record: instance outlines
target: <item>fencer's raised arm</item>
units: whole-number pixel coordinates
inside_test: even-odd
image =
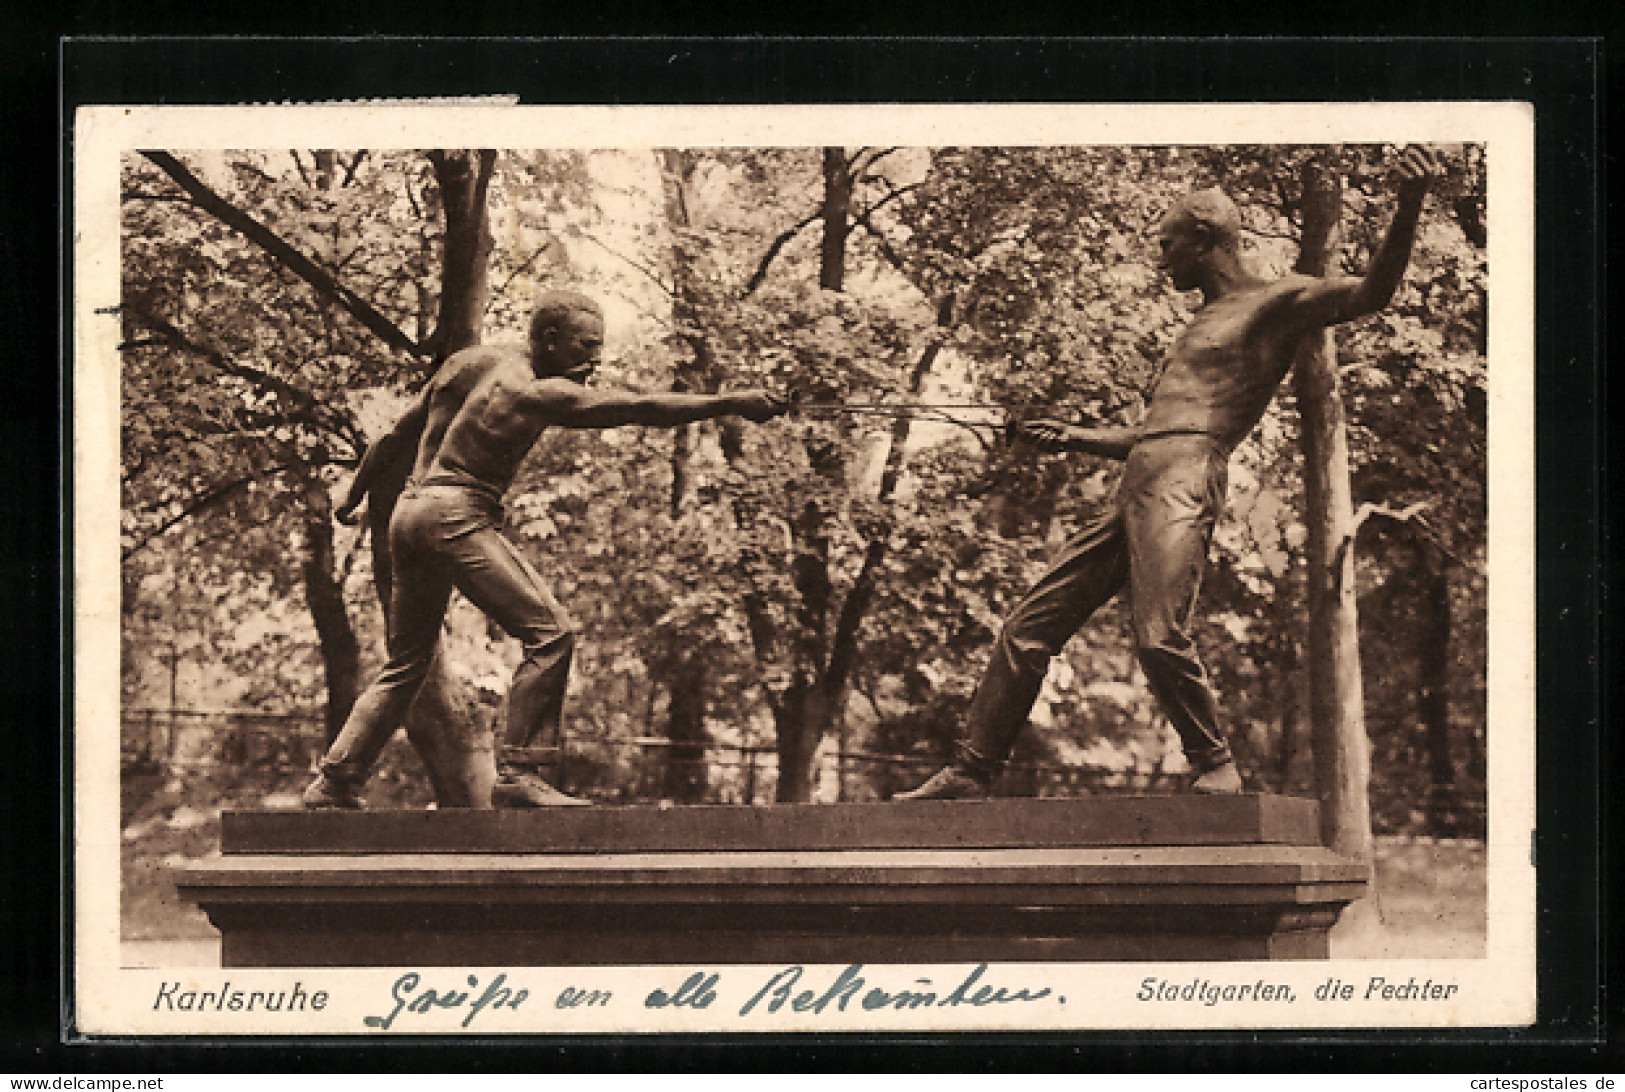
[[[1292,301],[1286,314],[1294,332],[1301,334],[1368,315],[1386,307],[1402,279],[1409,262],[1423,200],[1439,170],[1436,156],[1426,148],[1411,146],[1403,152],[1396,166],[1398,200],[1394,218],[1363,277],[1330,277],[1305,285]]]

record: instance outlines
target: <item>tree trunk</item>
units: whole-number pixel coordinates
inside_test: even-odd
[[[443,358],[463,348],[480,343],[488,292],[488,265],[492,242],[487,211],[487,194],[497,152],[488,149],[472,152],[464,150],[428,152],[434,170],[446,221],[438,325],[431,340],[436,354]]]
[[[492,244],[485,198],[497,154],[491,150],[471,151],[428,152],[437,179],[446,220],[438,325],[428,341],[440,359],[480,342],[488,289],[488,259]],[[438,657],[406,719],[406,735],[426,766],[437,802],[444,807],[489,808],[491,790],[495,779],[493,734],[473,717],[472,701],[454,687]],[[374,517],[374,557],[386,563],[375,568],[382,602],[389,603],[388,520],[404,480],[382,483],[368,498]]]
[[[1365,731],[1358,645],[1353,535],[1355,530],[1349,475],[1347,439],[1331,334],[1329,330],[1305,341],[1296,358],[1295,386],[1301,417],[1305,472],[1309,625],[1307,647],[1309,666],[1312,734],[1323,843],[1342,855],[1370,864],[1372,847],[1369,806],[1369,742]],[[1302,245],[1296,271],[1317,276],[1324,275],[1336,246],[1341,205],[1341,182],[1329,164],[1318,158],[1304,165]]]
[[[824,514],[816,503],[809,503],[793,522],[797,551],[792,574],[799,601],[796,617],[796,678],[776,715],[776,739],[779,757],[779,774],[776,795],[778,802],[805,802],[811,798],[813,787],[813,758],[838,709],[841,684],[828,673],[836,652],[827,639],[834,589],[828,566],[828,542],[824,530]],[[820,250],[819,285],[827,291],[844,290],[844,249],[849,235],[852,180],[844,148],[825,147],[822,156],[824,191],[820,214],[823,230]],[[816,467],[823,453],[811,452]]]
[[[678,338],[688,350],[688,356],[678,355],[671,387],[674,392],[714,393],[716,382],[715,356],[701,322],[691,263],[689,237],[693,230],[686,187],[694,165],[688,153],[673,148],[660,152],[665,211],[673,239],[672,254],[673,285],[672,316]],[[673,430],[672,481],[669,508],[674,519],[680,516],[691,488],[689,468],[697,425],[682,425]]]
[[[805,802],[812,798],[812,759],[828,722],[821,715],[827,648],[828,621],[835,590],[829,571],[829,547],[824,509],[815,500],[807,502],[791,524],[796,553],[791,563],[791,579],[796,591],[790,646],[794,680],[775,715],[779,773],[775,799],[782,803]]]
[[[690,242],[694,230],[689,208],[688,185],[695,165],[691,153],[673,148],[659,152],[664,208],[671,236],[672,318],[677,338],[689,352],[678,354],[671,385],[673,392],[714,392],[717,381],[714,353],[706,334],[694,279]],[[681,648],[653,663],[654,682],[665,686],[670,698],[665,734],[669,741],[663,795],[680,802],[697,803],[704,799],[709,779],[704,745],[710,740],[703,721],[711,678],[705,654]],[[672,519],[680,518],[691,494],[690,462],[698,426],[690,424],[673,429],[669,509]]]
[[[1294,790],[1309,780],[1302,772],[1303,759],[1312,758],[1313,746],[1304,746],[1308,730],[1305,719],[1300,683],[1302,666],[1296,642],[1287,641],[1270,668],[1271,689],[1278,695],[1277,706],[1279,710],[1279,734],[1276,753],[1273,758],[1275,791],[1283,795],[1292,795]]]
[[[335,739],[358,695],[359,648],[335,573],[331,501],[326,487],[290,444],[280,451],[299,497],[304,541],[300,568],[301,580],[319,639],[327,693],[324,734],[328,743]],[[130,303],[126,308],[157,330],[174,346],[202,355],[224,375],[236,372],[227,356],[215,346],[189,336],[142,303]],[[311,413],[317,404],[312,396],[289,382],[275,382],[266,384],[290,411]],[[193,502],[187,514],[194,514],[210,503],[223,499],[249,478],[211,489],[200,502]]]
[[[345,606],[342,588],[335,574],[331,503],[326,485],[300,463],[294,470],[304,497],[304,555],[301,565],[306,600],[316,628],[324,667],[327,695],[324,722],[326,744],[331,745],[343,726],[359,693],[359,645]]]
[[[337,154],[335,150],[326,149],[312,151],[313,166],[311,181],[313,188],[325,192],[334,189],[338,179],[336,174]]]
[[[818,681],[803,674],[798,676],[774,711],[778,772],[775,801],[779,803],[803,803],[811,801],[814,769],[813,762],[822,733],[817,726],[823,717]]]
[[[710,740],[704,721],[708,683],[708,664],[702,654],[684,651],[670,657],[670,662],[660,665],[670,696],[665,735],[670,742],[663,779],[663,796],[680,803],[699,803],[704,801],[709,781],[705,747]]]
[[[844,259],[846,242],[851,229],[850,217],[853,183],[850,167],[844,148],[827,146],[823,151],[824,193],[821,214],[823,225],[820,258],[820,287],[832,291],[842,291],[844,283]]]
[[[779,772],[775,799],[780,802],[806,802],[814,789],[814,760],[819,746],[843,717],[853,669],[858,657],[858,634],[875,592],[887,546],[888,525],[875,528],[865,549],[863,565],[836,613],[833,634],[829,627],[835,592],[829,569],[829,550],[824,513],[816,502],[809,502],[791,523],[797,552],[791,569],[798,599],[792,639],[794,681],[774,709]],[[822,157],[824,191],[819,214],[823,226],[818,284],[826,291],[844,291],[845,247],[852,228],[853,176],[844,148],[825,147]],[[894,421],[887,457],[876,499],[882,504],[890,499],[901,475],[911,422],[904,416]],[[933,339],[911,372],[907,390],[917,396],[942,344]],[[940,305],[938,321],[944,329],[953,323],[952,298]],[[808,451],[815,469],[828,462],[822,451]],[[762,649],[766,641],[753,637],[753,641]]]
[[[1449,835],[1460,834],[1461,804],[1451,746],[1448,687],[1452,625],[1448,569],[1441,551],[1419,534],[1416,542],[1419,624],[1417,646],[1418,685],[1417,712],[1429,776],[1429,788],[1424,807],[1432,833]]]
[[[809,800],[813,786],[811,761],[821,743],[843,717],[853,669],[859,657],[858,640],[861,624],[873,600],[887,550],[890,520],[873,529],[865,550],[863,565],[841,604],[826,653],[821,656],[823,670],[809,680],[797,699],[795,714],[779,721],[780,763],[779,799],[784,802]],[[912,420],[901,416],[892,425],[886,461],[875,497],[880,505],[890,501],[903,471]],[[821,578],[822,584],[813,598],[803,591],[803,602],[819,609],[816,619],[805,620],[822,638],[830,591],[826,559],[820,558],[815,568],[809,561],[808,580]],[[931,341],[911,371],[907,388],[909,396],[918,396],[942,345],[940,340]],[[944,316],[942,326],[951,326],[951,320]],[[942,313],[951,316],[951,306]]]

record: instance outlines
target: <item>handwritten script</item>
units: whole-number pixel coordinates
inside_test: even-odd
[[[390,1029],[400,1014],[424,1015],[438,1011],[467,1009],[460,1025],[466,1029],[476,1016],[487,1009],[519,1009],[528,996],[528,991],[522,988],[515,990],[505,985],[507,974],[498,974],[471,1003],[470,999],[479,986],[479,979],[471,974],[466,979],[468,988],[423,986],[421,976],[416,972],[408,972],[397,978],[390,991],[395,1005],[387,1016],[367,1015],[363,1021],[366,1026],[383,1030]]]
[[[978,1007],[1037,1002],[1053,996],[1049,987],[1033,990],[981,982],[989,967],[983,962],[952,987],[938,987],[929,978],[917,977],[908,985],[874,982],[863,975],[863,965],[854,962],[825,984],[812,980],[805,968],[797,964],[775,972],[753,991],[739,1010],[740,1017],[760,1013],[774,1014],[786,1009],[795,1013],[821,1014],[829,1010],[846,1011],[849,1002],[866,1011],[933,1008]],[[657,987],[644,999],[646,1008],[707,1008],[716,1000],[720,974],[699,972],[690,976],[673,993]],[[1064,998],[1055,998],[1055,1003],[1064,1004]]]

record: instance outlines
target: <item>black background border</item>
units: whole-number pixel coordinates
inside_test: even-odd
[[[1602,660],[1608,454],[1602,344],[1603,229],[1601,130],[1603,56],[1599,40],[957,39],[77,39],[60,42],[55,93],[43,102],[8,68],[0,108],[7,140],[45,138],[0,160],[0,302],[14,362],[3,414],[4,573],[10,648],[54,653],[60,675],[26,654],[0,660],[0,684],[35,714],[7,740],[9,785],[26,776],[31,788],[6,793],[0,833],[11,896],[0,902],[0,1031],[6,1068],[51,1071],[387,1070],[790,1069],[1217,1071],[1249,1069],[1517,1071],[1617,1066],[1618,994],[1617,951],[1607,951],[1601,868],[1617,816],[1602,788],[1618,767],[1619,740],[1600,731],[1618,685]],[[1536,104],[1537,320],[1539,1023],[1531,1030],[1154,1034],[617,1038],[391,1041],[387,1046],[342,1040],[61,1044],[65,947],[51,942],[72,920],[50,895],[72,849],[47,770],[69,783],[68,664],[56,609],[72,602],[62,558],[70,546],[68,333],[72,107],[90,103],[270,102],[511,93],[530,103],[1034,102],[1520,100]],[[59,199],[60,223],[36,212]],[[59,279],[45,272],[60,251]]]

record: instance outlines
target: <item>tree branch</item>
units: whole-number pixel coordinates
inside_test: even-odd
[[[127,191],[122,196],[122,200],[131,201],[139,200],[146,201],[195,205],[195,201],[190,196],[183,194],[155,194],[136,191]]]
[[[754,588],[746,592],[741,601],[746,615],[747,628],[758,665],[763,668],[768,664],[774,646],[774,631],[759,593]],[[771,711],[776,715],[782,711],[782,702],[769,686],[763,685],[761,689],[764,693]]]
[[[237,363],[216,347],[196,341],[171,322],[159,315],[140,299],[126,301],[124,310],[150,327],[172,346],[201,356],[220,372],[240,378],[274,394],[288,406],[290,419],[302,419],[331,431],[357,447],[364,444],[363,436],[354,421],[324,405],[310,392],[282,378],[254,367]]]
[[[816,210],[792,227],[783,232],[774,239],[760,261],[756,270],[748,282],[742,295],[748,297],[758,288],[765,279],[770,266],[784,246],[797,234],[818,220],[822,214],[822,209]]]
[[[1450,202],[1450,207],[1465,236],[1476,249],[1483,249],[1487,244],[1487,231],[1483,216],[1483,211],[1475,194],[1467,193]]]
[[[1419,501],[1397,510],[1385,504],[1362,503],[1356,511],[1349,531],[1338,544],[1331,570],[1340,579],[1348,552],[1352,547],[1360,529],[1371,518],[1380,518],[1419,529],[1417,533],[1444,556],[1460,566],[1461,559],[1445,545],[1434,531],[1421,516],[1431,505],[1432,501]]]
[[[482,209],[486,207],[487,195],[497,156],[496,149],[487,149],[477,150],[478,165],[471,204],[473,208]]]
[[[885,260],[890,264],[911,283],[915,283],[900,254],[895,249],[888,238],[876,227],[865,213],[854,220],[855,225],[861,227],[875,242]]]
[[[168,518],[134,545],[122,552],[122,560],[127,561],[147,545],[193,515],[227,498],[248,484],[262,480],[272,474],[283,472],[287,467],[281,466],[243,476],[218,485],[197,495],[178,513]]]
[[[420,221],[425,217],[417,195],[412,185],[412,179],[408,177],[402,177],[403,190],[415,217]]]
[[[170,176],[201,208],[238,231],[319,292],[334,299],[359,322],[393,349],[417,356],[421,354],[420,346],[369,303],[341,284],[327,272],[257,220],[216,194],[173,156],[164,151],[141,151],[143,155]]]
[[[1286,173],[1275,173],[1271,179],[1276,189],[1279,205],[1289,224],[1294,223],[1294,213],[1300,211],[1300,203],[1297,197],[1290,190],[1288,184],[1288,177]]]
[[[1402,523],[1416,521],[1420,514],[1432,505],[1430,501],[1419,501],[1398,510],[1384,504],[1362,503],[1357,510],[1353,520],[1353,526],[1356,531],[1370,517],[1380,517]]]
[[[344,176],[341,182],[341,187],[347,187],[354,181],[357,170],[368,154],[367,149],[360,149],[347,165]]]
[[[550,237],[548,241],[536,249],[519,265],[508,276],[500,287],[497,292],[493,293],[486,306],[487,314],[494,304],[495,300],[505,295],[507,290],[514,280],[534,263],[537,258],[553,249],[556,240]]]
[[[1275,232],[1243,227],[1242,232],[1256,238],[1273,239],[1292,242],[1299,242],[1299,236],[1289,232]]]
[[[116,351],[121,352],[132,349],[162,347],[173,347],[171,340],[163,337],[151,337],[149,338],[138,338],[125,340],[116,347]]]
[[[589,233],[583,233],[582,237],[633,268],[642,273],[668,295],[675,295],[674,289],[663,282],[656,273],[644,264],[621,253],[601,241]]]
[[[866,218],[894,200],[911,192],[919,189],[924,185],[922,181],[891,189],[881,198],[870,206],[860,215]]]
[[[1442,555],[1458,565],[1463,565],[1461,558],[1446,545],[1436,531],[1423,517],[1423,513],[1432,506],[1432,502],[1424,500],[1415,502],[1398,511],[1384,504],[1362,503],[1356,511],[1350,536],[1339,549],[1344,552],[1363,524],[1370,518],[1380,518],[1413,528],[1418,535],[1439,551]],[[1343,557],[1340,551],[1339,563]]]
[[[831,645],[831,651],[822,683],[826,696],[836,699],[847,685],[856,656],[858,630],[873,598],[886,552],[891,520],[885,519],[874,530],[866,547],[863,565],[841,606]],[[912,424],[909,416],[899,416],[892,424],[891,441],[876,498],[881,505],[889,502],[906,463],[906,448]],[[944,345],[942,337],[933,337],[910,372],[907,388],[910,395],[917,396],[923,388],[924,381]]]
[[[895,146],[880,149],[860,149],[860,154],[852,159],[852,164],[854,168],[861,155],[861,151],[870,150],[874,152],[860,170],[853,170],[855,175],[871,170],[876,163],[901,149]]]

